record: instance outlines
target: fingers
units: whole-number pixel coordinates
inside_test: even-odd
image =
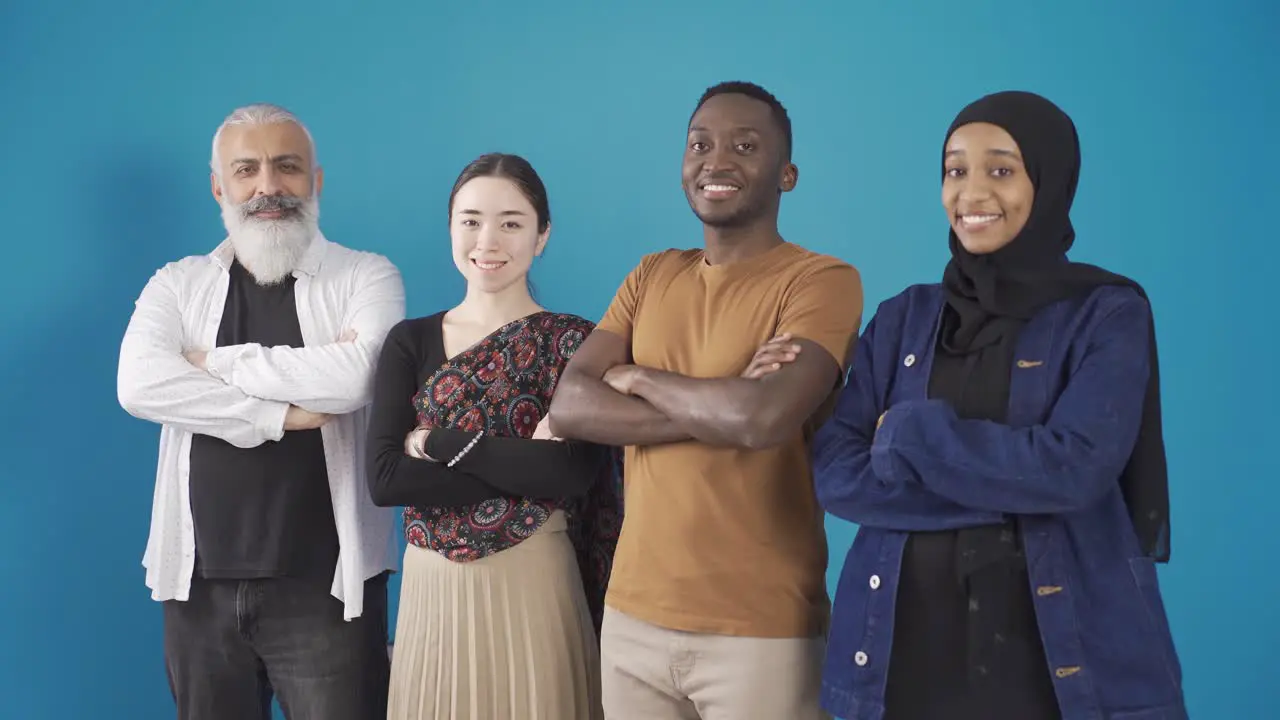
[[[783,365],[794,361],[803,348],[799,344],[791,342],[791,333],[783,333],[769,340],[758,349],[741,377],[749,379],[757,379],[780,369]]]
[[[347,329],[338,337],[338,342],[352,342],[356,340],[358,336],[358,332],[353,329]]]

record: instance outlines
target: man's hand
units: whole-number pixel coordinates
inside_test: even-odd
[[[545,440],[562,441],[562,439],[554,436],[551,432],[549,426],[549,412],[548,415],[544,416],[535,429],[531,439]]]
[[[297,431],[318,429],[328,422],[333,417],[330,415],[311,412],[296,406],[290,405],[286,413],[284,427],[284,431]]]
[[[356,330],[352,329],[345,330],[338,338],[336,342],[345,343],[354,342],[357,338],[358,334]]]
[[[611,367],[601,379],[617,392],[624,395],[633,395],[633,386],[641,369],[637,365],[624,364]]]
[[[791,342],[792,337],[791,333],[784,333],[769,340],[759,348],[740,377],[748,379],[758,379],[778,370],[784,365],[794,361],[802,348],[799,344]]]

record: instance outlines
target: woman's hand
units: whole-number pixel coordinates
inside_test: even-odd
[[[801,346],[792,342],[792,334],[784,333],[773,338],[760,346],[746,368],[740,376],[747,379],[758,379],[779,370],[783,365],[794,361],[801,350]]]
[[[426,426],[417,426],[407,434],[404,443],[404,451],[406,455],[413,458],[435,462],[435,459],[430,457],[425,453],[425,449],[427,438],[430,432],[430,428]]]

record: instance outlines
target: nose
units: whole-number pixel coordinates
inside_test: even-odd
[[[723,143],[716,143],[704,156],[704,170],[708,172],[714,172],[729,167],[733,164],[733,158],[730,145]]]
[[[276,196],[284,194],[284,187],[281,181],[280,174],[273,168],[269,166],[262,169],[258,176],[257,196]]]
[[[492,224],[486,223],[477,234],[476,246],[478,250],[497,250],[500,246],[497,229]]]
[[[989,179],[985,175],[977,174],[971,174],[965,176],[961,182],[959,190],[959,198],[966,200],[982,200],[991,197],[991,187]]]

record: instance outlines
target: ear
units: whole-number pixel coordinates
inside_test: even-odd
[[[319,198],[323,189],[324,179],[324,171],[323,167],[317,167],[314,174],[313,187],[313,196]]]
[[[790,192],[795,188],[798,182],[798,167],[792,163],[788,163],[784,166],[779,187],[782,192]]]
[[[223,194],[217,173],[211,172],[210,177],[212,194],[216,201],[221,205],[222,203]]]
[[[535,257],[541,256],[544,251],[551,232],[551,227],[549,223],[545,231],[539,234],[537,242],[535,246]]]

